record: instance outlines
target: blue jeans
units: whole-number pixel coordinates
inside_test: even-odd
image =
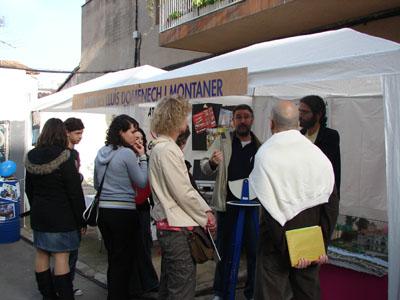
[[[217,231],[217,247],[221,256],[221,261],[217,263],[215,274],[213,287],[215,295],[226,298],[227,296],[229,281],[230,263],[232,259],[233,252],[232,245],[232,240],[235,233],[236,222],[238,214],[238,209],[227,206],[227,212],[217,212],[217,220],[218,224]],[[253,299],[254,291],[256,259],[257,235],[257,231],[254,224],[251,209],[246,210],[242,242],[242,247],[245,248],[247,263],[247,277],[244,292],[246,299]],[[257,216],[258,214],[258,208],[252,208],[257,210]]]
[[[78,235],[77,231],[61,232],[44,232],[33,230],[33,236],[34,242],[33,240],[34,247],[51,253],[58,252],[69,252],[78,249],[80,241],[79,235]]]

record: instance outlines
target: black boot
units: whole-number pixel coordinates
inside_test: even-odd
[[[48,270],[41,272],[37,272],[35,273],[39,291],[40,291],[43,296],[43,300],[54,300],[58,299],[54,288],[51,272],[49,268]]]
[[[66,273],[68,274],[59,275],[55,275],[54,278],[54,283],[55,287],[58,297],[59,300],[74,300],[73,288],[70,273]]]

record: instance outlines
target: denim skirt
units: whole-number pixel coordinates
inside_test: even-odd
[[[80,242],[80,238],[79,231],[77,230],[66,232],[44,232],[33,230],[33,241],[34,247],[45,251],[54,253],[55,252],[69,252],[78,249]]]

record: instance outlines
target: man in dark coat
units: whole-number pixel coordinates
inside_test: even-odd
[[[327,118],[326,115],[326,105],[321,97],[314,95],[304,96],[300,101],[299,112],[299,121],[302,128],[301,133],[305,136],[321,149],[322,152],[328,157],[332,164],[335,176],[335,183],[339,197],[340,195],[341,167],[340,148],[340,139],[339,134],[336,130],[326,127]]]
[[[69,148],[76,167],[79,173],[80,164],[80,159],[79,152],[75,149],[75,145],[79,144],[82,138],[83,133],[84,129],[84,125],[81,119],[72,117],[64,121],[64,124],[67,132],[68,142],[68,148]],[[70,253],[69,261],[72,281],[74,280],[77,261],[78,259],[78,248]],[[83,295],[83,291],[78,288],[73,288],[74,296],[79,296]],[[79,175],[82,183],[83,180],[83,176],[80,172]]]
[[[254,159],[254,168],[249,177],[249,183],[262,205],[260,220],[259,243],[258,242],[254,300],[284,300],[288,299],[305,300],[320,300],[319,265],[326,263],[329,257],[322,255],[313,261],[301,257],[295,266],[290,263],[288,246],[284,233],[289,230],[320,225],[324,241],[325,247],[327,247],[337,219],[339,202],[334,185],[335,178],[332,165],[326,155],[315,145],[309,142],[298,130],[298,113],[297,108],[292,101],[281,101],[273,107],[270,126],[273,134],[259,149]]]

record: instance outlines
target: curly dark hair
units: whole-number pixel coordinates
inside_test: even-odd
[[[143,146],[146,151],[147,147],[147,139],[145,134],[142,128],[138,127],[137,130],[138,131],[142,134],[143,140]]]
[[[309,95],[300,99],[300,102],[306,104],[310,109],[314,115],[319,113],[321,114],[320,121],[320,126],[322,127],[326,127],[327,123],[326,110],[326,105],[324,101],[320,96],[314,95]]]
[[[122,138],[120,134],[121,131],[124,132],[128,131],[131,127],[132,126],[136,129],[138,129],[139,125],[137,121],[133,118],[125,114],[123,114],[115,117],[112,121],[107,131],[105,145],[112,145],[114,150],[118,148],[118,146],[120,146],[131,147],[131,146],[126,144]]]
[[[51,146],[58,146],[63,148],[67,148],[68,144],[68,140],[65,126],[62,120],[55,118],[49,118],[46,122],[38,139],[36,147],[41,148]]]

